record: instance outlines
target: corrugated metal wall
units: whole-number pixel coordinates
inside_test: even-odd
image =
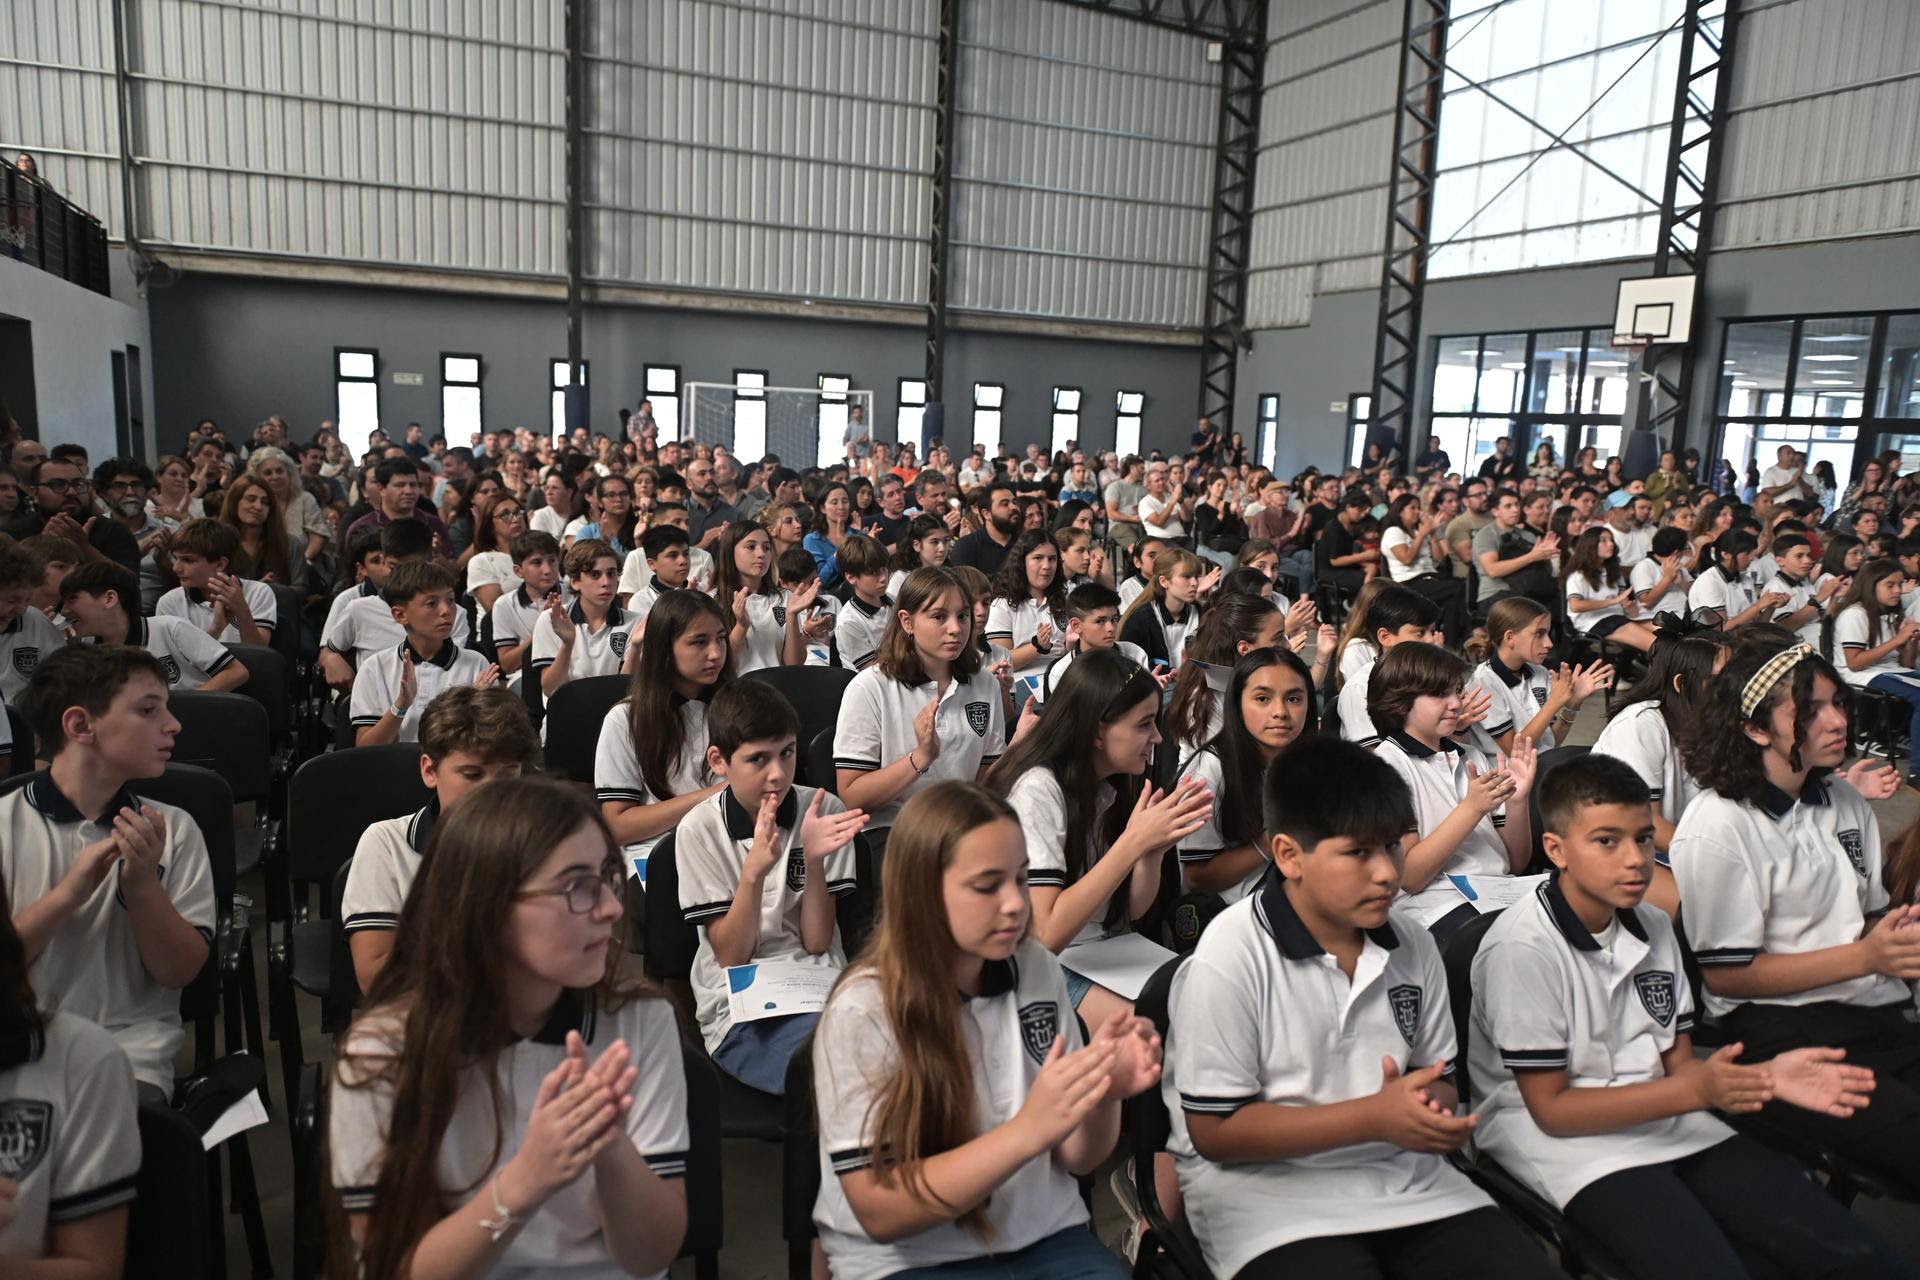
[[[1247,325],[1253,329],[1307,325],[1316,293],[1372,287],[1379,279],[1403,5],[1396,0],[1281,0],[1271,6],[1253,220]]]
[[[920,304],[926,291],[937,7],[923,0],[596,0],[589,29],[588,276],[599,280],[671,288],[901,304]]]
[[[953,169],[952,280],[949,304],[960,309],[1146,325],[1196,327],[1202,324],[1208,214],[1211,198],[1219,67],[1207,61],[1205,40],[1090,10],[1029,0],[970,0],[963,8]]]
[[[1737,45],[1730,126],[1725,142],[1716,248],[1732,250],[1920,229],[1920,24],[1920,5],[1911,0],[1747,0]]]
[[[41,173],[67,198],[100,219],[116,237],[122,233],[118,156],[118,126],[111,16],[108,0],[3,0],[0,4],[0,148],[11,153],[25,148],[38,153]]]
[[[140,0],[133,50],[137,192],[145,237],[158,244],[498,273],[551,274],[563,270],[563,40],[561,0]]]

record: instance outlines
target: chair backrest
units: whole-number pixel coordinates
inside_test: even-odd
[[[684,920],[679,900],[674,832],[667,832],[655,846],[648,856],[644,920],[646,935],[644,969],[647,976],[657,981],[685,980],[689,978],[698,946],[697,927]]]
[[[836,730],[831,727],[822,730],[811,739],[802,762],[804,775],[800,780],[803,784],[825,789],[837,796],[837,775],[833,753],[833,743]]]
[[[352,1010],[359,1005],[361,996],[346,932],[343,927],[344,919],[342,903],[353,860],[351,856],[338,868],[330,889],[330,948],[329,982],[326,1003],[333,1020],[329,1025],[345,1026]]]
[[[1472,1091],[1468,1067],[1468,1051],[1472,1014],[1472,965],[1486,933],[1501,912],[1495,911],[1477,915],[1464,923],[1451,933],[1441,947],[1456,1038],[1454,1069],[1456,1086],[1463,1107],[1471,1107]]]
[[[834,725],[847,688],[856,674],[843,668],[804,666],[764,668],[748,674],[745,678],[765,683],[782,693],[794,707],[800,721],[799,743],[810,744],[821,731]]]
[[[1545,857],[1543,844],[1544,824],[1538,800],[1540,792],[1539,782],[1555,767],[1591,753],[1590,745],[1575,746],[1557,746],[1539,754],[1536,765],[1535,782],[1528,799],[1532,853],[1528,870],[1532,872],[1548,871],[1552,868]]]
[[[630,685],[628,677],[615,674],[568,680],[547,703],[546,736],[544,758],[547,772],[575,782],[592,783],[599,731],[608,711],[625,697]]]
[[[235,797],[242,801],[266,801],[272,786],[271,762],[272,744],[269,716],[261,704],[250,696],[232,692],[208,693],[195,691],[173,693],[169,698],[169,710],[181,724],[172,749],[174,761],[209,768],[225,778]]]
[[[226,646],[248,670],[249,679],[235,691],[260,703],[267,714],[271,740],[276,748],[285,746],[291,732],[292,714],[292,670],[284,654],[274,648],[234,643]]]
[[[406,815],[422,807],[431,795],[419,776],[420,749],[418,743],[394,743],[323,754],[305,761],[295,773],[289,789],[287,831],[287,875],[295,885],[330,885],[340,866],[352,856],[361,834],[372,821]]]
[[[682,1037],[683,1067],[687,1085],[687,1115],[689,1139],[685,1177],[687,1210],[687,1226],[679,1256],[709,1256],[717,1254],[723,1243],[720,1095],[721,1090],[718,1069],[697,1041]]]
[[[184,1114],[169,1107],[144,1104],[137,1109],[142,1155],[137,1178],[137,1197],[129,1213],[124,1274],[127,1280],[201,1280],[215,1271],[209,1256],[212,1226],[209,1215],[207,1161],[198,1132]]]
[[[785,1085],[785,1120],[783,1126],[782,1235],[790,1244],[812,1240],[818,1234],[812,1216],[821,1182],[812,1062],[813,1034],[809,1034],[789,1059]]]
[[[7,776],[17,776],[32,773],[36,766],[36,739],[31,727],[21,712],[8,704],[5,709],[11,741],[7,763]]]
[[[303,633],[305,623],[303,594],[290,585],[278,583],[268,583],[274,595],[278,617],[271,637],[271,647],[282,655],[290,669],[297,669],[306,657]]]
[[[230,911],[237,880],[234,817],[235,796],[223,777],[212,770],[191,764],[169,764],[159,778],[135,780],[130,787],[137,796],[180,809],[199,827],[207,851],[218,917],[223,917]],[[180,1007],[183,1020],[192,1024],[218,1015],[220,1004],[218,948],[213,947],[199,974],[182,990]]]

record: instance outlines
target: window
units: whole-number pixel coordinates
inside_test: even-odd
[[[997,456],[1001,446],[1003,404],[1005,388],[1002,383],[976,382],[973,388],[973,445],[984,445],[989,460]]]
[[[1069,450],[1077,444],[1079,432],[1080,407],[1082,396],[1082,388],[1055,386],[1052,390],[1052,430],[1049,454],[1057,454]]]
[[[1436,437],[1461,476],[1475,475],[1502,436],[1510,440],[1510,453],[1529,463],[1539,445],[1551,446],[1553,463],[1565,468],[1582,447],[1594,447],[1601,463],[1618,451],[1627,395],[1627,358],[1612,347],[1610,328],[1573,329],[1447,337],[1438,340],[1427,431]],[[1427,448],[1424,437],[1415,441],[1415,455]]]
[[[357,459],[366,452],[369,436],[380,427],[377,373],[378,355],[376,350],[335,348],[336,420],[341,440]]]
[[[925,458],[923,434],[924,415],[928,397],[928,385],[924,380],[904,377],[897,381],[896,440],[901,444],[913,444],[916,458]]]
[[[848,375],[822,372],[818,378],[820,397],[818,416],[818,440],[816,465],[824,468],[839,462],[850,461],[846,430],[849,419],[850,379]]]
[[[766,452],[767,406],[766,395],[767,371],[736,369],[734,373],[733,430],[733,450],[736,458],[746,460],[760,459]]]
[[[568,430],[567,423],[566,395],[570,382],[568,374],[568,362],[563,358],[550,359],[550,432],[555,438],[565,436]],[[579,380],[581,403],[580,420],[584,423],[587,417],[585,400],[588,383],[588,361],[582,360],[579,367]]]
[[[1365,391],[1349,394],[1348,401],[1347,452],[1349,466],[1359,466],[1364,454],[1366,437],[1370,423],[1371,395]]]
[[[1115,452],[1122,458],[1139,454],[1144,394],[1136,391],[1121,390],[1117,392],[1116,405]]]
[[[1278,423],[1280,396],[1274,393],[1262,393],[1258,399],[1257,458],[1259,464],[1271,470],[1275,464],[1277,449]]]
[[[645,365],[644,372],[645,398],[650,402],[657,429],[657,444],[680,439],[680,366]]]
[[[442,402],[441,432],[450,447],[473,444],[482,432],[481,369],[482,361],[480,355],[442,353],[440,357]]]

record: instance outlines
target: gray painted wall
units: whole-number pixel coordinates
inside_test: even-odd
[[[547,362],[565,352],[564,312],[556,303],[402,290],[188,275],[172,288],[151,290],[158,423],[162,448],[176,447],[196,420],[208,415],[241,434],[268,413],[281,412],[302,436],[334,411],[333,348],[365,345],[380,351],[382,421],[390,430],[414,419],[437,431],[440,415],[439,354],[479,352],[484,359],[483,406],[488,426],[543,426],[548,420]],[[602,305],[588,310],[584,344],[596,430],[615,428],[617,407],[638,404],[644,363],[678,364],[684,381],[732,381],[735,368],[768,369],[772,385],[813,386],[819,372],[847,373],[856,388],[871,389],[882,436],[891,436],[899,376],[920,376],[924,335],[919,328]],[[1198,349],[951,330],[946,357],[949,444],[965,440],[974,380],[1006,383],[1004,439],[1010,444],[1049,440],[1052,385],[1079,385],[1084,391],[1081,440],[1090,448],[1112,442],[1114,393],[1122,387],[1147,393],[1143,447],[1176,447],[1187,439],[1198,386]],[[421,373],[421,386],[394,386],[394,371]]]
[[[137,347],[141,354],[141,403],[146,407],[147,448],[152,449],[154,377],[148,316],[144,309],[107,298],[10,258],[0,257],[0,313],[31,325],[31,355],[37,434],[43,441],[80,443],[96,461],[114,454],[117,432],[112,371],[112,354]],[[8,363],[17,371],[22,366],[17,356]]]

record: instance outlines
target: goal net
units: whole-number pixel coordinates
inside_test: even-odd
[[[874,430],[873,391],[851,389],[841,380],[831,380],[825,388],[774,387],[751,383],[692,382],[685,384],[687,411],[680,439],[726,445],[738,459],[748,463],[773,453],[788,467],[827,466],[848,460],[847,429],[854,409],[860,409],[865,433],[871,438]]]

